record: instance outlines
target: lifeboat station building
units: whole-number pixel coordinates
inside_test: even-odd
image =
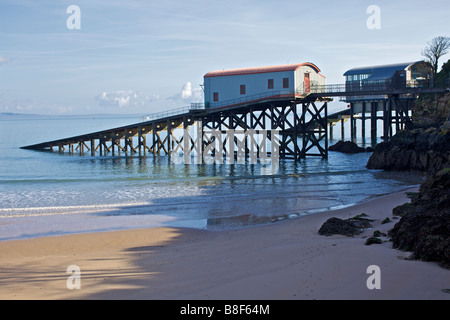
[[[274,66],[258,67],[235,69],[212,71],[204,75],[204,89],[205,105],[206,109],[224,108],[247,103],[256,103],[273,99],[287,99],[300,97],[308,95],[312,86],[325,85],[325,77],[320,73],[320,69],[312,63],[307,62],[305,63],[291,64]]]

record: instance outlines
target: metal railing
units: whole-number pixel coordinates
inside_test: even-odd
[[[396,82],[389,79],[387,80],[372,80],[350,81],[343,84],[315,85],[311,85],[310,92],[315,94],[338,93],[372,92],[381,94],[396,90],[424,89],[443,88],[449,88],[450,79],[446,79],[443,81],[434,81],[427,79],[419,79],[403,82]]]
[[[383,92],[393,88],[393,87],[390,81],[386,81],[358,81],[348,82],[344,84],[317,85],[311,86],[311,93],[336,93],[359,92],[365,92],[369,91],[372,92],[383,91]]]
[[[265,92],[260,94],[251,95],[247,95],[241,98],[232,99],[224,101],[218,102],[212,102],[207,105],[203,103],[191,103],[191,105],[166,111],[151,114],[141,117],[141,121],[150,121],[167,118],[173,116],[189,113],[191,111],[200,110],[204,110],[207,108],[218,108],[237,105],[261,100],[269,98],[286,97],[284,96],[290,95],[291,96],[304,94],[304,89],[298,89],[296,90],[286,90]]]
[[[204,110],[206,106],[202,103],[191,103],[191,105],[175,109],[173,109],[166,111],[151,114],[141,117],[141,121],[154,121],[152,120],[162,119],[183,114],[186,114],[194,110]]]
[[[237,105],[255,102],[270,98],[271,99],[284,98],[288,96],[294,97],[298,95],[313,94],[342,93],[345,97],[345,93],[366,92],[372,92],[379,95],[386,94],[391,91],[405,89],[417,89],[446,88],[450,88],[450,78],[434,82],[429,80],[414,80],[401,83],[394,83],[390,80],[365,80],[348,82],[344,84],[339,84],[317,85],[311,84],[309,92],[305,92],[304,88],[300,87],[294,90],[267,91],[263,93],[252,95],[244,95],[243,97],[219,102],[210,102],[207,106],[203,103],[192,103],[188,106],[157,113],[150,114],[142,117],[140,121],[151,121],[189,113],[196,110],[204,110],[208,108],[214,109],[228,107],[234,107]]]

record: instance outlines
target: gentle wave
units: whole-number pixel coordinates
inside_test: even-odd
[[[23,217],[39,216],[50,215],[92,213],[97,213],[109,211],[128,209],[134,207],[146,207],[150,205],[149,203],[129,203],[127,204],[113,204],[91,205],[69,206],[41,207],[17,208],[0,208],[0,218]]]
[[[302,178],[310,176],[325,176],[346,175],[351,174],[355,175],[366,172],[366,170],[338,170],[336,171],[301,173],[275,174],[271,175],[249,175],[227,176],[220,177],[214,176],[192,176],[186,177],[172,176],[163,177],[159,176],[129,177],[101,177],[99,176],[95,178],[44,178],[22,179],[12,179],[8,177],[3,177],[0,181],[0,185],[15,184],[33,184],[40,183],[44,184],[63,183],[78,183],[101,182],[115,182],[120,181],[129,182],[138,181],[165,182],[204,181],[236,180],[253,180],[283,178],[283,179],[290,178]]]

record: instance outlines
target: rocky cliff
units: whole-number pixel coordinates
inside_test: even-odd
[[[396,223],[393,229],[389,232],[394,248],[412,252],[412,258],[428,261],[435,261],[440,263],[446,267],[450,267],[450,169],[446,168],[427,178],[427,180],[421,185],[419,193],[412,198],[411,203],[407,203],[394,209],[393,214],[401,217],[400,221]]]
[[[399,132],[388,142],[383,142],[377,145],[367,164],[367,168],[372,169],[379,169],[401,171],[417,171],[426,172],[432,174],[450,165],[450,128],[445,124],[438,128],[432,127],[427,129],[421,128],[416,128],[412,130]]]
[[[450,109],[450,92],[442,96],[438,96],[433,99],[429,97],[421,98],[414,108],[413,119],[414,129],[401,131],[396,134],[389,142],[384,142],[377,145],[367,164],[367,168],[372,169],[378,169],[402,171],[420,171],[432,174],[450,165],[450,125],[449,121]]]
[[[367,164],[367,168],[403,171],[419,171],[427,173],[427,179],[420,187],[419,193],[412,198],[411,203],[407,203],[394,209],[393,214],[402,217],[389,233],[394,248],[412,252],[412,258],[430,261],[436,261],[449,268],[450,266],[450,150],[450,92],[442,96],[420,98],[415,107],[413,119],[414,129],[399,132],[388,142],[381,143],[377,145]]]

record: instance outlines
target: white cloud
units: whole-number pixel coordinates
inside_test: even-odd
[[[178,103],[196,103],[203,102],[204,98],[204,96],[202,88],[198,87],[199,88],[192,88],[192,86],[191,82],[186,82],[183,87],[180,93],[177,94],[168,98],[169,99],[174,101]]]
[[[103,92],[99,95],[95,97],[100,106],[109,107],[117,107],[122,108],[127,107],[146,106],[147,104],[160,98],[159,95],[150,95],[152,96],[145,95],[141,92],[137,92],[130,90],[120,90],[113,92]]]
[[[11,58],[6,56],[0,56],[0,65],[7,63],[7,62],[11,61]]]

